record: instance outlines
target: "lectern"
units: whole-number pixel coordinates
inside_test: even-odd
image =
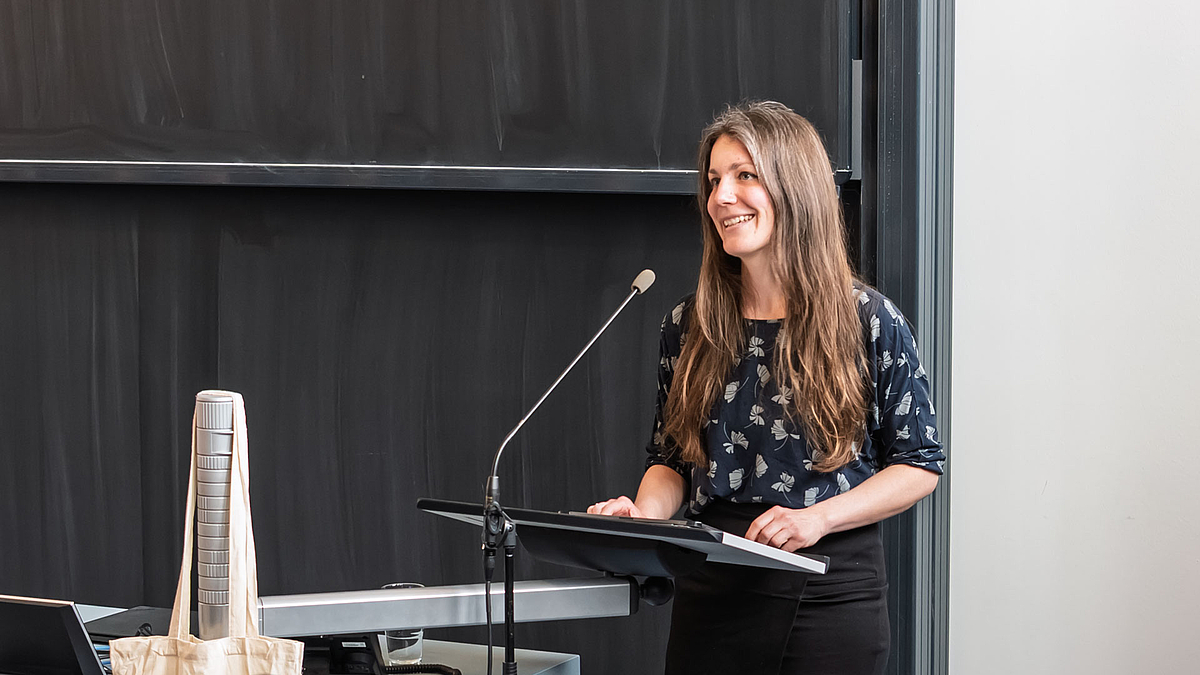
[[[631,518],[579,513],[564,513],[505,507],[505,513],[516,523],[518,539],[532,555],[549,562],[621,575],[656,577],[672,577],[686,574],[706,562],[735,564],[790,571],[824,574],[828,566],[827,556],[791,553],[692,521]],[[484,516],[480,504],[426,498],[418,500],[418,509],[478,526],[482,525]]]

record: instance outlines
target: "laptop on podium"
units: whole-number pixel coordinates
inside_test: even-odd
[[[105,675],[105,671],[74,603],[68,601],[0,595],[0,675]]]

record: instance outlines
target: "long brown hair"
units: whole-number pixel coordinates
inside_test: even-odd
[[[664,431],[681,449],[683,459],[694,464],[707,464],[702,428],[725,381],[746,348],[740,259],[726,253],[706,207],[712,189],[708,180],[710,152],[718,137],[729,136],[746,146],[774,208],[775,220],[771,240],[773,272],[782,284],[787,309],[777,340],[771,374],[780,387],[790,388],[793,402],[784,409],[789,420],[802,426],[817,470],[830,472],[853,461],[863,438],[869,401],[862,328],[852,291],[855,280],[846,251],[843,215],[833,180],[831,164],[817,131],[806,119],[777,102],[750,102],[729,107],[704,130],[699,150],[699,201],[704,245],[699,281],[683,346],[664,413]]]

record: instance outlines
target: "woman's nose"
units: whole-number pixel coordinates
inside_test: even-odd
[[[736,203],[736,193],[729,181],[720,181],[714,189],[714,195],[718,204],[727,205]]]

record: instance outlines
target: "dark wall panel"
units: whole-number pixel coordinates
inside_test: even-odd
[[[839,167],[849,165],[849,0],[714,2],[619,0],[526,1],[438,0],[279,1],[93,0],[85,3],[36,0],[4,0],[0,12],[0,156],[27,159],[436,165],[510,167],[694,168],[695,134],[724,103],[752,96],[782,100],[812,119],[825,135]]]
[[[218,263],[222,224],[228,217],[215,205],[188,195],[186,191],[140,189],[127,187],[76,190],[65,186],[52,186],[40,195],[44,199],[78,200],[100,213],[119,203],[137,204],[131,223],[137,234],[138,262],[137,310],[139,342],[139,383],[136,392],[141,411],[140,446],[143,502],[148,507],[141,521],[145,551],[144,601],[166,605],[173,597],[177,576],[166,562],[168,553],[181,544],[186,482],[189,461],[192,408],[187,405],[188,394],[212,387],[217,380],[217,303],[220,296],[214,271]]]
[[[600,498],[636,489],[651,419],[660,317],[694,285],[700,244],[694,205],[684,198],[652,196],[2,184],[0,199],[0,463],[13,470],[0,473],[0,592],[46,595],[112,605],[170,604],[179,560],[193,396],[202,388],[230,388],[246,395],[260,586],[263,595],[368,588],[399,580],[448,585],[481,580],[477,531],[418,512],[413,503],[422,496],[477,500],[499,441],[623,297],[636,272],[655,267],[660,282],[635,301],[510,446],[501,467],[505,504],[551,509],[581,508]],[[582,654],[589,672],[660,672],[668,611],[659,607],[625,619],[520,626],[521,645]],[[521,579],[578,575],[522,556],[517,567]],[[479,631],[459,630],[443,636],[481,640]]]
[[[134,207],[128,203],[98,214],[86,204],[69,200],[41,200],[28,191],[3,190],[0,205],[3,222],[0,243],[0,466],[0,584],[33,594],[69,596],[79,589],[110,589],[113,603],[131,603],[141,596],[142,501],[139,445],[137,283],[137,233],[133,223]]]

